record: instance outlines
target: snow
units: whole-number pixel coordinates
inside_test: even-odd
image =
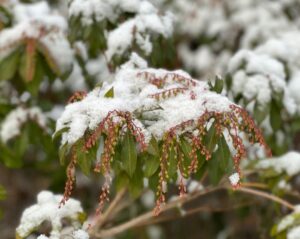
[[[49,237],[48,237],[43,234],[39,236],[38,235],[37,239],[49,239]]]
[[[204,186],[199,182],[195,180],[191,180],[187,188],[187,192],[190,193],[191,193],[203,190],[204,188]]]
[[[14,15],[16,19],[16,23],[13,27],[4,29],[0,33],[0,60],[6,57],[21,45],[24,40],[34,38],[32,39],[37,39],[41,51],[52,59],[59,73],[62,73],[68,70],[72,66],[73,58],[73,52],[65,35],[67,28],[67,23],[64,18],[56,13],[51,11],[47,3],[42,1],[34,4],[17,4],[14,8]]]
[[[143,14],[139,14],[121,24],[115,29],[108,33],[107,42],[108,48],[106,52],[106,56],[109,60],[115,55],[122,55],[125,51],[129,49],[134,41],[136,42],[146,55],[150,54],[152,50],[152,45],[150,41],[150,34],[154,33],[159,34],[166,38],[170,37],[172,33],[173,29],[172,22],[172,15],[168,13],[164,16],[158,16],[155,8],[153,11],[146,12],[145,10]]]
[[[295,227],[288,231],[287,235],[287,239],[300,239],[300,226],[296,226],[298,227]]]
[[[188,74],[182,71],[168,71],[161,69],[156,70],[151,68],[143,69],[129,68],[130,64],[126,64],[126,67],[122,66],[116,75],[113,83],[104,83],[102,88],[96,88],[91,92],[81,101],[70,104],[66,107],[64,112],[57,122],[56,131],[66,127],[70,127],[69,131],[64,133],[62,137],[62,144],[67,143],[72,144],[82,137],[87,129],[93,130],[106,117],[108,113],[115,110],[122,111],[128,111],[134,114],[137,112],[142,115],[152,109],[156,109],[157,119],[148,121],[148,124],[143,124],[140,118],[136,118],[136,124],[140,126],[145,135],[147,142],[153,134],[157,139],[161,139],[166,131],[175,126],[185,121],[199,118],[203,114],[207,111],[224,112],[231,111],[230,105],[234,104],[225,97],[209,91],[207,83],[193,80]],[[169,97],[164,98],[158,100],[150,96],[168,90],[180,87],[186,89],[182,93]],[[151,83],[144,76],[145,72],[152,74],[157,78],[166,78],[166,85],[161,89]],[[174,73],[196,84],[187,87],[173,80]],[[112,88],[114,89],[114,98],[105,98],[104,94]],[[195,95],[195,99],[191,99],[191,91]]]
[[[52,226],[49,239],[56,239],[59,233],[63,226],[61,219],[68,218],[72,220],[74,226],[75,226],[74,222],[78,221],[78,215],[83,212],[83,211],[79,201],[73,199],[69,199],[63,207],[59,209],[59,204],[63,196],[61,195],[55,195],[49,191],[43,191],[38,194],[37,199],[37,204],[31,206],[24,211],[21,218],[20,223],[16,230],[19,236],[23,238],[27,237],[31,232],[35,230],[46,220],[50,222]],[[83,231],[78,231],[73,233],[76,239],[88,239],[88,235]],[[41,239],[48,238],[42,235],[39,238]]]
[[[291,151],[279,157],[276,157],[269,159],[260,160],[257,165],[258,170],[259,169],[264,169],[273,168],[276,172],[281,173],[285,173],[290,176],[294,176],[300,173],[300,153],[293,151]]]
[[[239,173],[236,173],[232,174],[230,177],[229,175],[229,180],[232,186],[235,187],[239,184],[240,180],[240,176]]]
[[[41,128],[46,128],[47,121],[46,117],[38,107],[34,107],[26,109],[27,108],[18,107],[9,113],[5,118],[1,124],[0,133],[0,139],[5,143],[9,141],[11,139],[17,136],[21,133],[21,129],[24,123],[25,124],[28,120],[33,121],[37,123]]]
[[[74,239],[89,239],[89,236],[87,232],[83,230],[78,230],[74,232],[73,231]]]
[[[293,216],[293,214],[291,214],[286,216],[280,221],[279,225],[278,223],[277,232],[280,232],[293,225],[293,224],[295,220]]]
[[[262,47],[258,50],[252,51],[243,49],[237,52],[230,60],[228,65],[228,69],[232,76],[233,81],[231,90],[234,96],[241,94],[249,102],[255,100],[262,109],[271,102],[271,99],[279,95],[284,95],[282,100],[284,107],[291,116],[297,111],[297,96],[296,92],[297,86],[293,89],[289,87],[286,82],[286,76],[283,63],[274,58],[277,53],[273,53],[274,56],[263,53]],[[298,77],[295,77],[295,82],[297,81]],[[291,82],[290,85],[294,85]],[[290,92],[295,92],[294,94]]]

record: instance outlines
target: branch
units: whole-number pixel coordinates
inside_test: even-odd
[[[102,226],[106,221],[110,215],[115,209],[119,203],[122,199],[124,195],[126,192],[126,188],[124,188],[118,192],[113,200],[107,209],[103,214],[100,214],[96,220],[96,223],[92,226],[90,230],[90,234],[94,234],[96,231],[97,230],[102,227]]]
[[[90,233],[90,237],[100,238],[104,238],[113,236],[123,232],[129,229],[140,226],[144,226],[169,220],[174,219],[174,215],[172,217],[168,216],[154,216],[153,212],[150,211],[130,220],[119,225],[113,227],[109,229],[101,230],[100,232],[94,231]],[[201,191],[182,197],[175,201],[170,202],[164,205],[161,210],[161,215],[166,212],[179,207],[201,196],[223,189],[228,189],[232,190],[232,188],[227,186],[217,186],[219,187],[214,187]],[[276,196],[266,192],[250,188],[245,187],[241,187],[235,190],[241,192],[258,196],[278,203],[294,211],[294,206],[288,202]],[[192,209],[176,216],[175,217],[185,217],[201,211],[224,211],[234,209],[238,206],[236,206],[226,208],[218,208],[220,209],[205,207],[201,207]],[[248,183],[248,185],[262,187],[262,185],[254,183]],[[107,209],[106,213],[110,211]],[[100,229],[99,227],[96,229]]]
[[[94,229],[90,234],[91,237],[101,238],[110,237],[114,235],[118,234],[131,228],[139,226],[143,224],[149,220],[155,218],[157,218],[152,211],[143,214],[124,223],[116,226],[112,228],[106,230],[102,230],[96,233]],[[223,187],[213,187],[215,188],[210,188],[178,199],[178,200],[168,203],[162,207],[161,212],[162,213],[173,209],[178,207],[178,205],[182,205],[201,196],[211,193],[218,190],[223,189]]]
[[[296,209],[295,208],[293,205],[286,201],[276,196],[266,192],[253,189],[244,187],[239,187],[241,188],[236,189],[236,191],[239,191],[254,195],[262,197],[278,203],[292,210]]]

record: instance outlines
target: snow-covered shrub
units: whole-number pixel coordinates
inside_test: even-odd
[[[37,1],[3,0],[0,5],[0,160],[6,167],[24,167],[27,171],[24,175],[35,173],[44,180],[43,186],[60,192],[65,181],[65,194],[57,197],[50,192],[39,193],[37,204],[25,210],[17,231],[17,238],[53,239],[67,237],[75,239],[110,238],[133,227],[149,225],[178,217],[182,218],[198,212],[205,231],[202,237],[209,238],[225,235],[235,238],[244,238],[255,233],[267,238],[273,222],[289,209],[293,210],[292,217],[297,217],[298,209],[287,200],[297,204],[293,199],[298,199],[299,165],[298,141],[300,125],[299,70],[300,10],[298,0],[201,0],[197,1],[131,0],[103,0]],[[296,238],[300,227],[297,219],[287,225],[274,228],[272,234],[277,237]],[[256,216],[255,230],[241,235],[237,233],[242,222],[236,215],[250,215],[252,211]],[[70,198],[73,190],[90,211],[89,228],[83,227],[78,214],[83,211],[79,203]],[[214,228],[214,217],[209,212],[240,208],[247,209],[234,215],[223,212],[219,214],[222,227]],[[277,202],[275,211],[273,204],[257,201],[255,210],[249,206],[256,200],[251,197],[243,197],[242,192]],[[162,237],[168,231],[151,227],[147,230],[150,237]],[[13,186],[6,184],[8,198],[15,194]],[[96,185],[100,185],[99,206],[94,200],[98,190]],[[0,188],[0,200],[5,192]],[[128,239],[137,236],[129,232]],[[208,199],[196,201],[202,196]],[[137,234],[141,238],[149,235]],[[219,195],[211,193],[219,190]]]
[[[161,204],[165,202],[165,194],[167,190],[167,183],[179,181],[179,188],[180,194],[184,194],[187,189],[183,179],[190,177],[191,173],[204,172],[206,166],[214,184],[218,183],[225,172],[236,172],[240,174],[239,164],[241,159],[246,156],[246,148],[240,134],[244,132],[252,144],[257,142],[266,148],[268,155],[270,153],[259,130],[245,110],[236,105],[225,97],[209,90],[209,84],[191,78],[185,71],[175,71],[157,70],[152,68],[138,69],[131,68],[130,62],[121,67],[117,73],[113,82],[96,88],[82,99],[67,106],[64,112],[57,122],[56,134],[62,133],[61,152],[62,157],[70,156],[68,168],[68,180],[66,184],[64,201],[68,199],[73,187],[75,167],[77,163],[85,173],[89,173],[91,168],[105,176],[106,180],[102,188],[100,199],[100,208],[102,208],[104,201],[108,196],[109,189],[112,179],[112,167],[116,181],[122,174],[130,182],[128,186],[135,194],[143,189],[143,177],[147,177],[151,181],[157,180],[157,208],[158,212]],[[238,184],[239,176],[232,176],[230,180],[234,186]],[[224,153],[223,158],[219,158],[220,152]],[[230,162],[231,152],[234,166]]]

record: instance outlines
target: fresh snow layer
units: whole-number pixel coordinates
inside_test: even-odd
[[[46,128],[47,119],[46,117],[41,111],[38,107],[34,107],[26,109],[26,108],[19,107],[9,113],[1,124],[0,131],[0,139],[5,143],[11,139],[19,135],[21,131],[21,127],[28,121],[34,121],[42,128]]]
[[[171,72],[161,69],[157,70],[149,68],[141,70],[130,68],[130,64],[127,64],[116,74],[114,82],[110,84],[105,83],[102,88],[97,87],[91,92],[81,101],[70,104],[66,107],[64,112],[57,122],[56,131],[69,126],[69,130],[62,135],[62,144],[67,143],[72,144],[82,137],[87,129],[93,130],[106,117],[108,113],[115,110],[122,111],[128,111],[135,115],[143,115],[136,119],[135,123],[140,126],[145,135],[146,141],[150,139],[152,134],[158,139],[162,138],[163,134],[171,128],[185,121],[197,119],[207,111],[225,112],[230,111],[230,105],[234,104],[225,97],[213,92],[209,91],[207,83],[193,80],[188,74],[182,71],[175,71]],[[180,83],[172,80],[173,73],[192,81],[196,85],[187,87],[184,92],[173,96],[158,100],[149,96],[171,89],[184,87]],[[150,83],[144,76],[144,72],[155,75],[156,78],[167,78],[165,86],[161,89]],[[105,98],[104,94],[112,88],[114,91],[114,98]],[[191,94],[195,95],[195,99],[191,99]]]
[[[59,208],[59,203],[61,202],[63,195],[55,195],[48,191],[43,191],[38,194],[37,199],[37,204],[34,205],[28,208],[23,212],[20,223],[16,230],[19,236],[23,238],[27,237],[30,233],[37,229],[44,221],[49,221],[52,226],[49,239],[54,239],[58,238],[63,226],[62,221],[63,218],[67,218],[72,220],[72,224],[76,225],[75,221],[78,221],[78,217],[80,213],[83,213],[83,211],[79,201],[73,199],[69,199],[65,204],[65,205]],[[74,232],[75,239],[88,239],[87,234],[80,230],[81,231]],[[42,239],[49,238],[42,235],[38,238]]]
[[[273,168],[276,172],[281,173],[285,173],[290,176],[294,176],[300,173],[300,153],[292,151],[291,151],[279,157],[276,157],[269,159],[260,160],[258,164],[257,163],[257,168],[264,169]]]
[[[0,60],[6,57],[21,45],[24,40],[32,38],[38,40],[40,48],[44,49],[57,66],[59,71],[62,73],[70,69],[73,61],[73,52],[65,35],[67,30],[67,22],[63,17],[50,10],[50,8],[46,2],[43,1],[35,4],[18,4],[13,8],[13,12],[16,19],[16,24],[10,28],[6,28],[0,32]]]

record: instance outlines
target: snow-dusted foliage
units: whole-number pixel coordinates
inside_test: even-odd
[[[299,205],[297,205],[294,211],[280,220],[273,228],[271,234],[271,236],[276,237],[277,235],[277,237],[285,235],[287,239],[295,239],[299,238],[299,230],[300,226],[299,221],[300,216]]]
[[[257,165],[257,168],[264,170],[272,169],[278,174],[282,174],[282,173],[286,174],[291,177],[299,174],[300,172],[300,153],[291,151],[284,155],[277,157],[269,159],[260,160]]]
[[[25,108],[19,107],[9,113],[1,124],[0,131],[0,136],[1,140],[5,143],[11,139],[15,137],[20,134],[23,125],[29,121],[32,121],[37,123],[41,128],[46,129],[47,124],[47,120],[45,116],[38,107],[35,107],[27,109]]]
[[[89,173],[92,161],[96,161],[94,170],[103,174],[106,179],[100,198],[100,209],[108,195],[111,179],[111,168],[114,161],[121,160],[117,158],[118,145],[121,144],[121,154],[128,154],[128,160],[132,165],[119,161],[131,178],[137,170],[137,156],[145,151],[160,158],[155,167],[159,171],[158,195],[156,207],[156,213],[160,211],[160,204],[165,202],[165,194],[167,190],[167,182],[173,178],[177,171],[178,175],[180,195],[186,192],[185,179],[199,170],[199,162],[201,155],[208,161],[215,161],[211,158],[217,144],[220,151],[224,150],[223,154],[227,160],[231,153],[227,144],[232,148],[234,168],[237,172],[230,177],[231,184],[236,187],[240,179],[239,162],[246,154],[245,146],[239,132],[245,133],[252,143],[258,142],[267,149],[267,154],[269,153],[261,134],[245,111],[222,95],[210,90],[211,84],[193,79],[185,71],[168,71],[161,69],[146,68],[142,69],[132,68],[134,62],[127,62],[116,74],[113,83],[108,83],[96,88],[88,94],[76,94],[71,98],[71,102],[57,122],[56,134],[62,134],[61,151],[62,155],[71,155],[68,171],[68,180],[65,190],[65,201],[70,195],[74,179],[74,172],[77,160],[82,169]],[[97,155],[81,158],[77,158],[81,151],[89,152],[96,149]],[[234,171],[230,163],[221,170]],[[182,144],[190,144],[190,149],[183,149]],[[185,162],[184,156],[184,150],[190,159]],[[88,166],[82,160],[90,160]],[[138,151],[134,144],[138,143]],[[216,84],[222,81],[217,80]],[[215,183],[219,180],[215,178]]]
[[[37,52],[39,52],[44,56],[52,70],[60,76],[71,69],[73,62],[73,53],[70,47],[70,45],[65,35],[67,30],[67,24],[65,19],[58,14],[52,11],[46,2],[39,2],[29,5],[20,3],[16,4],[10,9],[14,17],[14,24],[11,28],[6,28],[0,32],[0,61],[13,54],[17,59],[19,54],[25,56],[20,61],[25,65],[22,73],[21,74],[25,81],[32,81],[37,70],[36,67],[34,58],[36,57]]]
[[[113,236],[128,226],[125,220],[153,207],[155,216],[163,210],[162,221],[174,214],[165,211],[176,209],[174,215],[182,217],[201,211],[223,211],[219,204],[227,210],[226,190],[235,190],[229,198],[241,203],[233,206],[250,208],[239,194],[247,193],[279,203],[278,212],[294,211],[273,228],[272,237],[293,239],[299,237],[299,207],[286,201],[300,196],[294,189],[299,184],[300,164],[299,144],[300,116],[300,32],[300,4],[298,0],[118,0],[101,0],[39,1],[3,0],[0,7],[0,160],[5,166],[41,170],[41,175],[56,178],[44,185],[55,188],[65,182],[61,175],[66,171],[65,195],[55,195],[47,191],[40,193],[36,204],[24,211],[17,232],[17,239],[54,239],[69,237],[74,239],[103,238]],[[83,211],[78,201],[70,198],[76,182],[83,187],[82,197],[85,204],[94,190],[82,173],[101,183],[97,213],[105,212],[90,219],[95,220],[95,227],[84,228],[82,219]],[[261,216],[270,229],[270,217],[276,222],[274,210],[267,208]],[[202,194],[208,197],[200,208],[192,209],[197,203],[186,204]],[[127,205],[140,204],[133,210],[123,210],[130,195],[141,199]],[[232,231],[223,228],[231,238],[244,238]],[[146,225],[147,213],[139,224],[131,221],[133,227]],[[106,208],[106,204],[114,193],[117,200]],[[221,191],[217,198],[211,200],[214,191]],[[115,223],[120,223],[115,230],[109,230]],[[258,201],[258,213],[264,202]],[[58,168],[58,161],[67,167]],[[211,216],[202,220],[213,220]]]
[[[91,66],[97,64],[97,68],[96,72],[102,77],[107,77],[107,71],[113,71],[120,63],[124,63],[129,59],[131,51],[136,51],[148,58],[153,64],[157,64],[161,59],[157,58],[157,43],[161,41],[167,41],[171,36],[173,32],[173,18],[172,14],[168,12],[164,15],[160,14],[157,8],[148,1],[144,0],[138,0],[130,1],[126,0],[118,1],[96,1],[72,0],[69,9],[70,23],[72,27],[71,37],[74,41],[77,40],[84,41],[83,47],[83,51],[88,53],[95,60],[86,62],[86,68],[88,73],[95,76],[95,67]],[[99,31],[99,36],[95,39],[90,38],[93,30]],[[100,65],[107,64],[107,69]],[[85,53],[80,57],[84,58]]]
[[[22,238],[28,238],[32,234],[39,231],[39,228],[43,226],[46,223],[50,223],[50,231],[45,232],[50,236],[41,235],[37,237],[40,239],[47,239],[45,238],[53,239],[57,239],[62,237],[66,237],[74,235],[75,239],[88,239],[89,237],[85,231],[81,230],[82,224],[85,218],[85,215],[82,208],[80,202],[71,198],[63,207],[59,207],[59,204],[62,199],[62,195],[55,195],[48,191],[43,191],[38,194],[37,199],[37,204],[31,206],[24,211],[21,218],[20,223],[16,230],[16,237],[21,239]],[[66,227],[64,220],[69,220]]]

